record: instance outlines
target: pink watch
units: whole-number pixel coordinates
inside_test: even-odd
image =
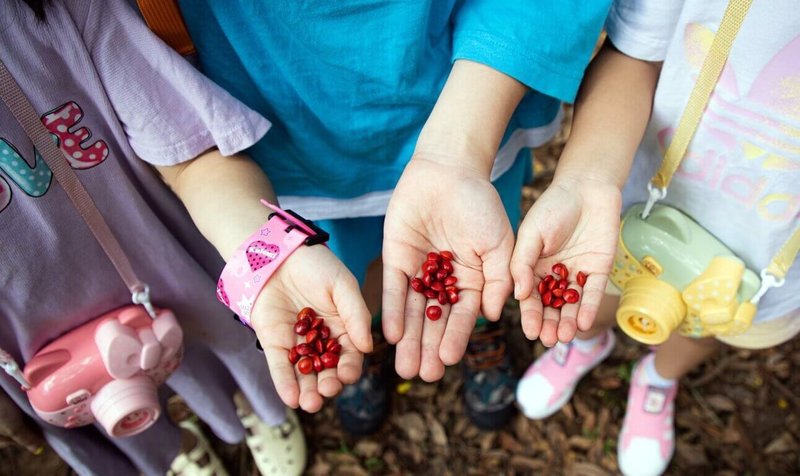
[[[303,218],[291,210],[283,210],[265,200],[260,201],[272,211],[267,222],[245,241],[228,261],[217,283],[217,298],[234,312],[242,323],[251,328],[250,319],[253,304],[266,283],[277,270],[286,258],[302,245],[310,245],[322,244],[328,241],[329,235],[309,220]]]

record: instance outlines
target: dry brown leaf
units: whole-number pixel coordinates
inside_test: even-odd
[[[448,447],[448,438],[445,430],[442,425],[431,413],[426,414],[426,419],[430,433],[432,442],[436,445],[444,447]]]
[[[409,412],[395,418],[395,422],[405,433],[411,441],[420,443],[425,440],[427,436],[427,427],[425,422],[421,415],[415,412]]]
[[[380,454],[382,447],[380,444],[371,440],[363,439],[357,443],[354,448],[353,452],[363,458],[366,458],[378,456]]]
[[[340,476],[369,476],[369,472],[368,472],[363,468],[357,465],[348,465],[350,466],[337,467],[334,473]]]
[[[726,412],[732,412],[736,410],[736,405],[733,400],[723,395],[715,394],[716,395],[711,395],[705,398],[708,404],[716,410]]]
[[[548,466],[546,462],[539,459],[519,455],[515,455],[510,458],[510,465],[517,470],[523,471],[538,472],[544,470]]]
[[[780,436],[771,441],[764,449],[765,454],[769,455],[793,451],[798,452],[798,447],[797,443],[789,432],[783,432]]]
[[[595,443],[591,439],[576,435],[569,438],[568,443],[570,447],[579,449],[585,451],[589,449]]]
[[[566,472],[567,475],[572,476],[606,476],[609,474],[606,470],[601,467],[594,464],[585,462],[576,463],[569,468]]]
[[[500,445],[502,449],[509,451],[513,453],[523,453],[525,450],[524,446],[522,445],[510,434],[508,432],[502,431],[499,435]]]
[[[325,459],[330,463],[338,467],[339,466],[358,465],[359,461],[357,457],[349,453],[335,452],[327,452],[325,455]]]
[[[479,446],[483,452],[489,451],[491,449],[495,446],[496,434],[492,432],[488,432],[483,434],[480,438],[480,442]]]

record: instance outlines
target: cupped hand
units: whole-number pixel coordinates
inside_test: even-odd
[[[522,325],[526,337],[532,340],[538,337],[545,346],[551,346],[558,342],[570,342],[579,330],[584,331],[591,329],[606,286],[616,250],[620,220],[621,196],[619,188],[615,185],[596,180],[559,176],[532,206],[521,224],[511,263],[511,270],[515,285],[514,296],[520,301]],[[544,309],[537,288],[539,281],[552,272],[552,266],[560,262],[566,265],[570,273],[571,287],[576,287],[575,277],[579,270],[588,275],[578,303],[564,305],[560,310],[549,307]]]
[[[361,375],[363,355],[372,351],[372,339],[370,331],[370,314],[362,297],[357,280],[326,246],[301,246],[287,259],[270,279],[255,302],[251,318],[251,323],[264,350],[271,375],[277,391],[284,403],[293,408],[299,407],[308,412],[316,412],[322,407],[323,398],[334,396],[340,392],[344,384],[354,383]],[[337,338],[342,348],[337,368],[326,369],[319,373],[301,374],[288,358],[290,349],[304,340],[293,332],[298,312],[305,307],[313,308],[331,330],[331,338]]]
[[[492,184],[477,171],[418,154],[409,162],[391,198],[385,219],[383,253],[383,328],[386,339],[396,346],[396,370],[401,377],[410,378],[418,375],[425,381],[435,381],[443,376],[445,366],[459,362],[465,351],[479,312],[491,320],[499,320],[503,304],[513,288],[508,266],[513,247],[513,232],[499,196]],[[434,322],[424,316],[426,305],[439,305],[438,301],[427,299],[410,288],[410,279],[421,276],[420,269],[429,251],[452,251],[453,274],[458,280],[456,285],[460,290],[458,303],[442,306],[442,317]]]

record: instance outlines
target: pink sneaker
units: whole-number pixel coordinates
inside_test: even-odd
[[[612,330],[608,330],[598,343],[587,353],[572,343],[559,343],[545,353],[530,366],[518,384],[516,395],[518,405],[526,417],[533,419],[543,419],[557,412],[570,399],[579,380],[588,372],[610,355],[615,343],[615,337]]]
[[[628,397],[626,412],[619,438],[618,453],[618,464],[622,473],[627,476],[636,476],[659,475],[665,471],[672,457],[675,448],[673,419],[674,413],[674,400],[677,393],[677,383],[668,388],[651,386],[647,384],[644,368],[644,364],[655,358],[652,353],[640,360],[634,369]]]

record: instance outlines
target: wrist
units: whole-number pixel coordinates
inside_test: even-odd
[[[263,204],[273,210],[268,220],[238,246],[231,256],[222,272],[217,285],[217,299],[235,312],[244,324],[250,327],[250,318],[254,304],[265,285],[283,263],[295,250],[304,245],[322,244],[328,240],[328,234],[290,210],[283,210],[262,200]]]

